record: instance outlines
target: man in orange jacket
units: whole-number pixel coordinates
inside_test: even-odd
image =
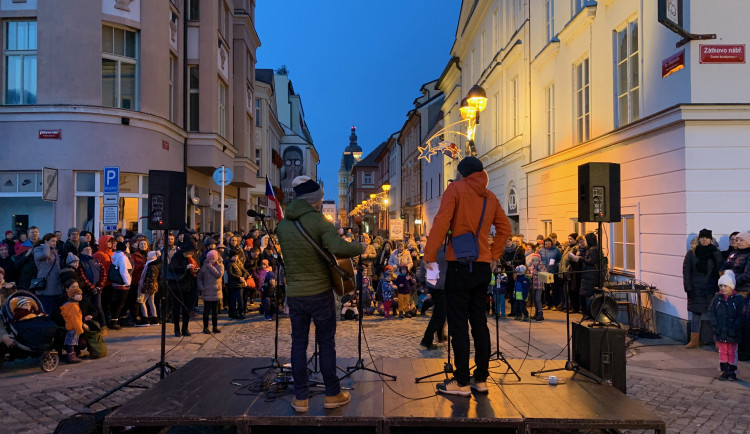
[[[458,262],[451,243],[447,243],[446,258],[448,264],[445,286],[449,332],[453,341],[456,368],[452,380],[437,385],[438,392],[462,396],[471,396],[471,388],[482,393],[488,393],[486,380],[489,374],[490,337],[485,314],[486,293],[491,277],[491,263],[498,261],[504,247],[503,243],[495,243],[490,247],[488,241],[491,226],[495,226],[495,239],[506,240],[511,234],[511,226],[496,196],[487,189],[488,177],[480,160],[474,156],[464,158],[458,165],[457,179],[446,188],[438,211],[434,219],[425,249],[424,260],[428,269],[436,269],[437,252],[450,229],[452,236],[474,233],[478,244],[478,256],[475,262],[468,264]],[[469,370],[470,343],[469,339],[469,323],[474,341],[476,370],[472,379]],[[481,215],[485,199],[486,203],[483,219]]]

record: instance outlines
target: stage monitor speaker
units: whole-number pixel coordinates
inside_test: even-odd
[[[181,229],[185,227],[186,187],[186,174],[182,172],[155,170],[149,170],[148,204],[148,230],[166,230]]]
[[[615,163],[589,163],[578,166],[579,197],[578,202],[578,222],[617,222],[621,221],[620,188],[620,165]]]
[[[625,330],[617,327],[589,327],[576,323],[572,323],[572,350],[574,362],[622,392],[626,394],[626,369],[625,346]]]

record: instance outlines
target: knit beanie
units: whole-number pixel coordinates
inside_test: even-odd
[[[295,198],[304,200],[312,205],[323,200],[324,196],[324,192],[320,185],[309,177],[307,176],[297,176],[292,182],[293,189],[295,194]]]
[[[68,255],[66,259],[66,265],[69,265],[76,262],[79,262],[79,258],[71,252],[68,252]]]
[[[31,310],[31,298],[23,296],[22,297],[18,297],[18,300],[16,306],[17,309]]]
[[[91,245],[87,242],[83,242],[79,244],[78,252],[80,253],[86,248],[91,247]]]
[[[712,231],[708,229],[704,228],[699,231],[699,238],[703,238],[712,239]]]
[[[207,254],[207,255],[206,259],[210,262],[218,260],[219,256],[219,255],[218,251],[214,250],[210,250]]]
[[[531,253],[531,260],[535,259],[539,259],[540,263],[541,261],[541,255],[537,253],[533,253],[532,255]]]
[[[728,270],[719,278],[718,282],[718,286],[725,285],[733,289],[735,289],[736,284],[735,279],[734,273],[730,270]]]
[[[468,156],[463,159],[459,163],[457,167],[458,171],[463,177],[467,177],[472,174],[476,172],[480,172],[484,170],[482,162],[476,157],[472,156]]]
[[[66,289],[66,293],[68,297],[68,298],[72,298],[74,295],[78,294],[82,294],[82,290],[79,287],[75,286],[70,286],[70,287]]]
[[[737,238],[740,238],[744,240],[749,243],[750,243],[750,232],[741,232],[736,235]]]
[[[276,277],[274,273],[272,272],[268,272],[265,277],[264,283],[265,282],[270,282],[271,279],[276,279]]]
[[[520,265],[515,268],[517,274],[524,274],[526,270],[526,268],[524,265]]]
[[[72,227],[68,229],[68,236],[69,236],[74,232],[79,232],[78,228]]]
[[[569,238],[570,236],[573,240],[577,240],[578,236],[578,234],[574,232],[574,233],[569,234]]]

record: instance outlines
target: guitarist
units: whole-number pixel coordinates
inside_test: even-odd
[[[336,352],[335,347],[336,313],[333,285],[327,261],[320,254],[303,236],[293,221],[298,220],[306,231],[319,246],[340,258],[353,257],[365,252],[366,246],[358,242],[348,242],[339,236],[335,227],[321,213],[324,192],[320,185],[307,176],[298,176],[292,182],[295,198],[287,206],[284,219],[278,224],[277,235],[283,251],[286,276],[286,292],[292,331],[291,363],[295,389],[295,397],[292,401],[292,406],[296,412],[308,412],[308,394],[307,349],[311,319],[315,323],[317,340],[319,347],[320,368],[325,384],[325,408],[337,408],[350,402],[350,394],[340,389],[339,379],[336,375]]]

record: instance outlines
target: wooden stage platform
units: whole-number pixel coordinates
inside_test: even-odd
[[[408,359],[382,358],[376,360],[377,369],[398,377],[397,381],[384,381],[376,374],[360,370],[342,382],[342,387],[351,387],[352,400],[347,406],[325,411],[323,389],[309,400],[309,413],[295,413],[290,404],[293,397],[293,385],[284,391],[274,390],[262,393],[252,393],[244,386],[257,377],[250,372],[253,367],[265,365],[270,360],[258,358],[199,358],[191,361],[151,388],[108,415],[105,421],[105,432],[117,426],[235,426],[238,433],[410,433],[466,432],[521,433],[542,429],[651,429],[662,433],[666,432],[665,423],[653,412],[609,385],[600,385],[582,376],[565,371],[555,372],[561,383],[553,387],[539,377],[532,377],[529,372],[542,368],[543,360],[510,360],[511,365],[520,373],[521,381],[506,373],[506,366],[498,362],[490,363],[489,394],[474,394],[470,397],[435,395],[435,385],[446,377],[442,374],[420,383],[415,383],[415,378],[443,370],[444,359]],[[564,366],[564,360],[546,361],[546,369]],[[339,367],[353,366],[353,359],[339,359]]]

